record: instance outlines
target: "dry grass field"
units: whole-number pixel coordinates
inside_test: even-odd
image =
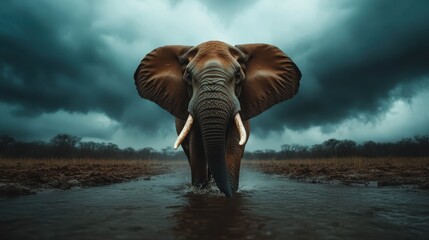
[[[151,176],[167,172],[173,163],[165,164],[165,161],[145,160],[110,160],[88,159],[0,159],[0,195],[22,195],[35,193],[35,189],[68,189],[72,187],[82,187],[102,185],[127,181],[133,179],[141,178],[149,180]]]
[[[255,160],[243,161],[244,165],[254,168],[259,169],[266,173],[283,175],[291,178],[316,183],[331,183],[336,182],[353,185],[368,185],[373,183],[380,187],[385,186],[400,186],[409,185],[423,189],[429,189],[429,158],[370,158],[354,157],[352,158],[307,159],[301,160]]]

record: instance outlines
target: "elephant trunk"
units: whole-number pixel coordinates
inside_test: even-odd
[[[229,103],[225,98],[216,98],[212,94],[210,98],[202,99],[196,106],[196,116],[200,125],[205,153],[209,169],[220,191],[224,193],[227,197],[231,197],[233,193],[231,186],[230,175],[227,170],[225,157],[226,145],[226,133],[230,123],[232,112],[233,112]]]

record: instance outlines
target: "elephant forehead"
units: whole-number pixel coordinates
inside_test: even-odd
[[[229,53],[229,47],[226,43],[218,41],[209,41],[207,42],[201,43],[198,47],[198,52],[196,56],[195,55],[196,60],[202,60],[206,58],[219,58],[221,59],[228,58],[230,54]]]
[[[198,45],[198,48],[199,52],[203,53],[218,52],[228,52],[229,45],[226,43],[219,41],[208,41]]]
[[[230,46],[224,42],[216,41],[210,41],[201,44],[197,46],[199,50],[192,60],[192,64],[198,69],[203,69],[208,67],[217,65],[223,68],[227,68],[231,67],[234,63],[234,59],[229,50]]]

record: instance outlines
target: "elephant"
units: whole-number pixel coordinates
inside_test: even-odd
[[[140,96],[154,102],[175,116],[178,137],[174,145],[175,150],[181,145],[187,157],[191,170],[192,186],[206,187],[213,176],[218,189],[230,198],[238,189],[241,160],[244,152],[244,148],[249,136],[249,120],[276,104],[293,97],[298,91],[301,78],[301,72],[295,63],[283,52],[275,46],[261,43],[237,45],[233,46],[221,41],[207,41],[196,46],[176,45],[169,45],[156,48],[142,59],[134,74],[135,85]]]

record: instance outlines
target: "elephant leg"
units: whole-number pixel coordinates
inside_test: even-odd
[[[191,169],[192,185],[201,188],[206,187],[209,181],[209,176],[207,166],[207,162],[205,157],[205,153],[200,130],[196,126],[192,126],[191,130],[188,135],[181,144],[184,151],[188,159]],[[178,134],[179,134],[185,124],[185,121],[180,119],[176,118],[176,130]]]
[[[240,146],[239,143],[240,136],[237,128],[234,125],[229,128],[227,137],[226,156],[226,160],[227,170],[230,177],[231,185],[234,192],[238,190],[239,182],[239,178],[241,162],[244,152],[245,145]],[[248,139],[250,131],[249,121],[244,121],[243,124],[246,130]]]

